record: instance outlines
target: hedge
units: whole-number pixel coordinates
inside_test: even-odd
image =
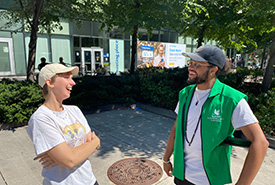
[[[106,76],[85,76],[82,78],[75,78],[76,84],[73,88],[70,98],[64,101],[64,104],[71,104],[79,106],[83,110],[96,109],[102,106],[112,104],[131,104],[137,102],[141,102],[164,108],[173,110],[177,104],[179,91],[187,85],[186,81],[188,77],[188,73],[187,68],[164,69],[154,68],[142,69],[136,70],[134,74],[124,73],[119,76],[114,75]],[[7,123],[13,126],[26,124],[31,115],[43,102],[43,98],[42,93],[39,87],[35,82],[11,80],[3,78],[0,82],[0,113],[1,123]],[[260,84],[256,82],[257,77],[262,76],[262,71],[256,71],[243,68],[238,68],[236,72],[224,76],[218,77],[221,81],[241,91],[248,95],[248,102],[259,121],[266,134],[274,135],[275,121],[275,84],[273,80],[269,93],[260,93]],[[251,75],[251,82],[245,82],[246,77]]]

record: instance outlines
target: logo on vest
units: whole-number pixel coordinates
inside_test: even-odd
[[[211,115],[211,117],[206,118],[213,122],[218,122],[222,121],[223,117],[222,119],[220,113],[221,115],[221,111],[216,109],[215,109]]]
[[[220,115],[220,110],[216,110],[215,108],[214,113],[217,117],[218,116]]]

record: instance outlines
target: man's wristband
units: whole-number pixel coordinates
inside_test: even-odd
[[[170,163],[170,160],[166,161],[163,160],[163,163]]]

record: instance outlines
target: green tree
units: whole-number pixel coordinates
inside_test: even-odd
[[[103,15],[101,18],[101,20],[103,27],[108,27],[107,32],[116,27],[120,29],[125,33],[130,33],[132,36],[132,42],[131,65],[130,70],[133,74],[135,67],[135,62],[137,45],[138,33],[138,28],[145,28],[151,35],[153,29],[158,29],[168,27],[175,27],[175,21],[178,14],[181,10],[180,9],[180,5],[182,1],[172,0],[130,0],[126,1],[122,0],[108,0],[103,7]]]
[[[53,30],[58,29],[63,29],[60,23],[60,19],[64,18],[73,21],[81,21],[81,18],[85,18],[88,13],[90,20],[93,20],[100,15],[101,9],[100,5],[102,1],[98,0],[57,0],[59,1],[51,0],[14,0],[14,4],[6,11],[1,14],[0,18],[6,20],[10,20],[6,23],[5,27],[9,27],[14,24],[21,24],[23,20],[22,29],[24,29],[30,32],[29,53],[28,57],[27,76],[27,80],[34,81],[35,57],[36,53],[37,35],[40,32],[46,32],[50,34]]]
[[[265,52],[272,40],[275,29],[275,24],[273,23],[273,19],[275,12],[274,0],[266,0],[264,3],[258,0],[203,0],[205,1],[197,0],[187,0],[185,6],[182,7],[182,17],[178,29],[181,30],[181,35],[186,36],[192,36],[197,39],[198,47],[202,45],[204,39],[219,41],[217,43],[225,48],[234,47],[239,51],[252,51],[259,48],[263,48]],[[272,80],[272,76],[274,69],[274,67],[275,53],[273,52],[274,42],[269,49],[270,58],[264,78],[262,91],[266,92],[270,86]]]

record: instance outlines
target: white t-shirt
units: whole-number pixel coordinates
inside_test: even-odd
[[[201,138],[201,134],[200,129],[201,121],[200,121],[195,135],[190,147],[185,138],[184,149],[185,169],[185,178],[194,184],[205,185],[209,184],[202,162]],[[187,117],[187,136],[189,143],[191,140],[193,135],[200,117],[202,106],[206,100],[209,94],[211,89],[205,90],[200,90],[196,88],[190,105]],[[259,121],[256,118],[245,99],[242,99],[238,104],[233,112],[231,120],[233,126],[236,130],[242,127]],[[176,114],[178,114],[179,106],[179,102],[175,110]]]
[[[35,149],[36,155],[42,154],[54,147],[66,141],[69,147],[75,147],[80,145],[86,142],[86,134],[90,133],[90,128],[87,121],[85,117],[79,108],[75,106],[71,106],[63,105],[64,109],[62,112],[56,112],[49,109],[42,105],[35,112],[31,117],[28,124],[27,132],[33,142]],[[94,185],[96,179],[92,171],[91,164],[87,158],[85,161],[76,166],[72,168],[68,168],[58,165],[48,168],[43,168],[42,173],[43,178],[44,176],[43,184],[46,185],[66,185],[70,184],[77,185]]]

